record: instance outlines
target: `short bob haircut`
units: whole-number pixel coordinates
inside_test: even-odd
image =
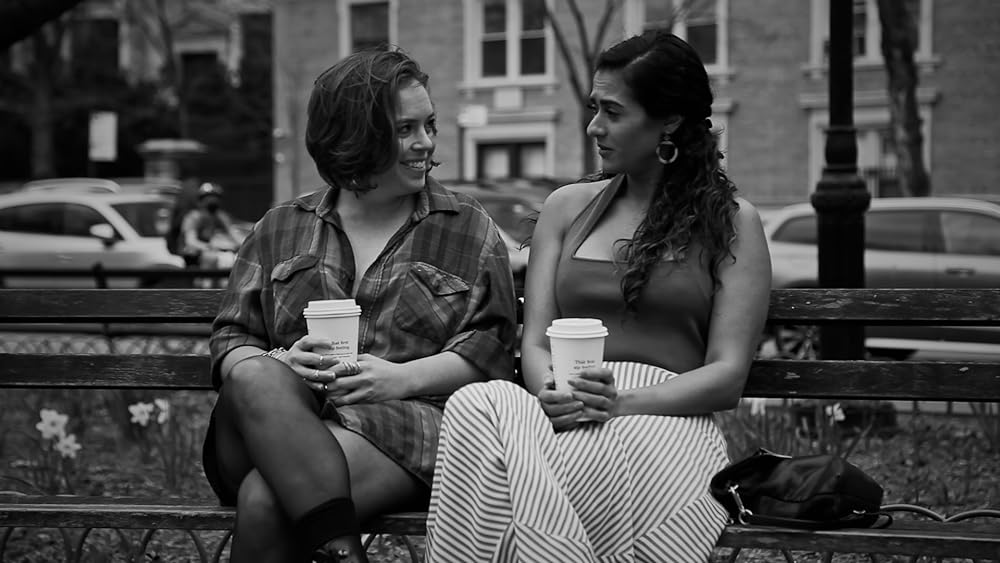
[[[306,148],[314,161],[320,175],[329,185],[351,190],[365,191],[375,187],[369,185],[371,177],[389,169],[398,157],[395,123],[399,91],[415,81],[426,88],[428,76],[422,72],[417,62],[399,49],[383,46],[353,53],[320,74],[315,81],[307,108]]]

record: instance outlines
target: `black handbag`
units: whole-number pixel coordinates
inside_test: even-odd
[[[734,522],[745,524],[765,525],[813,529],[884,527],[891,523],[891,516],[879,511],[883,497],[883,488],[862,470],[837,456],[826,454],[791,457],[761,449],[754,454],[729,465],[714,475],[710,483],[711,493],[728,511]],[[886,521],[875,526],[883,515]]]

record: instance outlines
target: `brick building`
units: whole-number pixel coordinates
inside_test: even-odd
[[[300,0],[274,3],[275,151],[275,199],[280,200],[322,185],[302,143],[306,102],[314,77],[353,49],[387,40],[409,51],[431,76],[431,92],[439,113],[438,159],[444,164],[434,174],[442,180],[512,177],[576,178],[583,172],[581,111],[551,25],[545,23],[543,2],[548,2],[572,50],[579,52],[579,34],[567,0]],[[828,0],[621,0],[609,24],[605,45],[650,26],[667,25],[698,48],[707,64],[716,94],[712,121],[721,132],[728,171],[748,198],[765,204],[807,200],[822,170],[828,104],[825,63]],[[909,0],[917,14],[920,42],[915,57],[921,75],[917,95],[925,138],[924,155],[935,193],[1000,193],[1000,113],[992,107],[1000,92],[1000,4],[990,0]],[[875,196],[892,194],[895,155],[887,135],[889,119],[876,0],[855,0],[855,123],[858,128],[858,168]],[[591,42],[607,0],[577,0]],[[591,76],[577,60],[586,88]]]

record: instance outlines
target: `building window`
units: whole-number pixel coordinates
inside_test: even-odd
[[[108,18],[89,18],[74,22],[71,34],[71,53],[77,64],[81,62],[85,63],[89,69],[106,74],[115,74],[120,67],[119,48],[119,24],[117,20]]]
[[[883,65],[881,51],[881,23],[878,13],[877,0],[853,0],[853,23],[852,46],[855,61],[862,64]],[[810,64],[815,68],[825,67],[829,46],[829,0],[812,0],[813,51]],[[914,18],[917,35],[917,42],[914,54],[918,61],[928,61],[931,57],[931,28],[932,0],[905,0],[910,17]]]
[[[703,62],[710,71],[719,69],[725,65],[726,43],[725,29],[728,0],[627,0],[624,9],[623,21],[626,35],[632,35],[653,29],[666,29],[684,39],[697,51]]]
[[[395,35],[397,7],[397,0],[342,0],[339,4],[340,30],[342,56],[362,50],[395,43]]]
[[[351,48],[352,52],[374,47],[388,42],[388,2],[378,2],[376,3],[358,4],[350,6]]]
[[[546,17],[546,0],[467,0],[466,12],[468,35],[466,44],[470,51],[467,61],[467,73],[471,80],[499,80],[506,81],[547,76],[551,71],[551,47]]]
[[[862,178],[873,197],[890,197],[903,195],[900,191],[897,166],[898,157],[889,129],[890,118],[886,100],[883,95],[870,100],[864,99],[856,105],[853,115],[857,150],[857,173]],[[810,164],[809,181],[805,189],[810,192],[820,179],[825,163],[826,132],[828,120],[827,108],[823,106],[810,109]],[[923,145],[923,159],[928,172],[932,170],[931,153],[931,136],[933,94],[918,91],[919,114],[921,122],[921,132],[925,141]]]
[[[530,142],[482,142],[477,145],[477,179],[524,178],[536,178],[546,176],[546,147],[544,141]]]

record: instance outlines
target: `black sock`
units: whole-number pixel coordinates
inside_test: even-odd
[[[329,500],[311,509],[293,524],[293,532],[299,547],[306,553],[310,553],[332,539],[347,536],[358,536],[360,532],[354,505],[351,499],[346,496]]]

